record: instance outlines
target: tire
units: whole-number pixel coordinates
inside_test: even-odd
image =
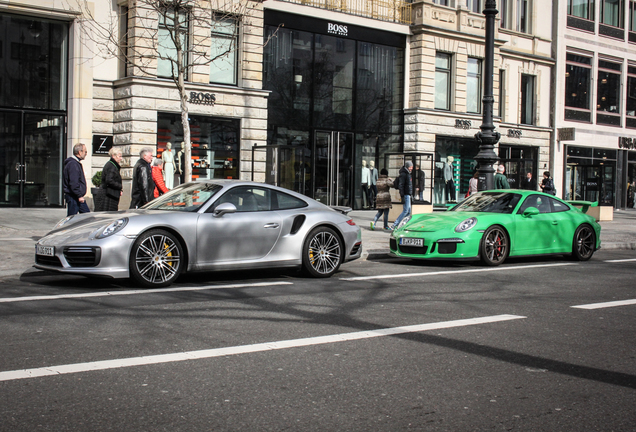
[[[590,259],[594,253],[596,244],[595,232],[591,226],[584,223],[583,225],[579,226],[575,232],[572,245],[572,257],[578,261],[586,261]]]
[[[137,238],[133,245],[130,257],[129,265],[131,278],[142,286],[155,288],[168,286],[174,282],[181,272],[184,266],[184,258],[183,249],[178,239],[172,234],[164,230],[158,229],[154,229],[144,233]]]
[[[311,231],[305,240],[302,253],[302,264],[304,272],[312,277],[321,278],[329,277],[337,271],[343,260],[344,249],[340,238],[333,229],[326,227],[318,227]]]
[[[484,234],[480,246],[480,255],[483,263],[488,266],[497,266],[503,263],[509,255],[510,249],[510,240],[505,230],[500,225],[495,225],[488,228]]]

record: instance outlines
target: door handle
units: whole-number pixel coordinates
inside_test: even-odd
[[[264,225],[264,228],[270,228],[274,229],[279,228],[279,224],[277,223],[269,223]]]
[[[556,221],[552,221],[553,226],[554,225],[558,225],[558,221],[554,220]]]

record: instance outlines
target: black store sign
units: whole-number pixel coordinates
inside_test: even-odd
[[[93,139],[92,146],[94,155],[107,155],[109,151],[113,146],[113,136],[93,135]]]

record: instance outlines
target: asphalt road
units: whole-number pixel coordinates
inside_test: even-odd
[[[291,271],[201,274],[186,277],[166,290],[140,290],[127,283],[33,272],[16,279],[0,278],[0,431],[578,431],[634,431],[636,427],[636,251],[598,251],[590,262],[578,263],[562,257],[510,260],[498,269],[469,264],[393,260],[348,262],[331,280],[306,279]],[[574,307],[600,303],[597,309]]]

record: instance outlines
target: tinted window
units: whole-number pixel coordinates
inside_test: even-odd
[[[536,194],[537,195],[531,195],[527,197],[519,209],[518,214],[522,214],[527,209],[531,207],[537,208],[540,213],[548,213],[552,212],[550,205],[550,198],[545,196]]]
[[[246,212],[267,211],[271,210],[271,204],[270,191],[269,189],[249,187],[236,187],[227,192],[215,203],[214,207],[226,202],[232,204],[237,208],[237,212]]]
[[[473,195],[451,210],[452,211],[485,212],[511,214],[521,198],[520,194],[504,192],[486,192]]]
[[[307,203],[302,200],[287,194],[279,192],[275,192],[277,204],[275,208],[280,210],[289,209],[302,208],[307,206]]]
[[[552,211],[555,212],[561,212],[570,210],[569,206],[562,202],[558,200],[552,198],[548,198],[550,201],[552,205]]]

